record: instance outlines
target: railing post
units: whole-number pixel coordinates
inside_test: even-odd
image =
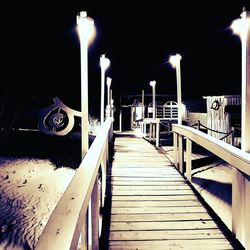
[[[245,179],[245,204],[244,208],[245,220],[245,225],[244,229],[245,233],[245,247],[246,249],[250,249],[250,215],[250,199],[249,201],[250,193],[250,179],[246,178]]]
[[[151,143],[152,137],[152,123],[150,121],[149,134],[149,140]]]
[[[160,125],[159,121],[157,121],[156,126],[156,147],[159,147],[160,135]]]
[[[99,214],[100,216],[99,209],[100,208],[99,201],[99,195],[98,182],[98,178],[96,178],[96,179],[91,197],[91,216],[92,234],[92,250],[99,250]]]
[[[88,250],[88,245],[89,239],[88,235],[89,221],[89,217],[88,208],[85,215],[85,219],[82,226],[82,230],[80,238],[81,240],[80,239],[81,245],[81,250]]]
[[[107,156],[106,158],[107,152],[106,154],[107,150],[107,146],[106,149],[103,155],[101,163],[102,176],[101,189],[101,199],[102,197],[101,202],[102,200],[101,206],[103,209],[105,200],[106,186],[106,180],[107,176],[106,178],[107,164]]]
[[[174,165],[177,169],[178,165],[178,134],[174,132],[173,133],[173,137],[174,153]]]
[[[188,179],[191,183],[192,179],[192,177],[191,173],[192,169],[192,141],[188,138],[186,138],[186,175]]]
[[[235,139],[235,127],[232,127],[232,138],[231,145],[233,145],[234,147],[235,141],[234,143]]]
[[[156,132],[155,134],[155,124],[153,121],[152,126],[152,135],[153,141],[154,143],[156,138],[155,137]]]
[[[178,137],[178,163],[179,163],[178,167],[179,171],[183,174],[184,172],[184,156],[183,141],[183,137],[184,136],[180,135]]]
[[[200,120],[197,120],[197,130],[200,130]]]
[[[242,242],[243,238],[243,234],[244,216],[244,200],[245,194],[244,185],[245,179],[241,172],[236,169],[237,168],[232,168],[232,231],[238,239]]]

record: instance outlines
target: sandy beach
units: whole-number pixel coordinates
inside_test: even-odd
[[[39,237],[43,230],[48,220],[51,213],[55,207],[64,191],[73,177],[75,170],[66,167],[56,168],[52,162],[46,159],[32,158],[23,157],[13,158],[0,157],[0,249],[7,250],[27,250],[34,249]]]

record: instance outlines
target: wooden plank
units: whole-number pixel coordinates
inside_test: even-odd
[[[190,190],[192,189],[188,186],[182,185],[172,185],[150,186],[136,186],[132,185],[128,186],[122,186],[116,185],[112,187],[112,190],[132,191],[136,191],[138,190],[140,192],[142,190],[146,192],[146,191],[151,190],[153,191],[158,190],[163,190],[161,191],[170,190],[176,190],[174,191],[181,190]]]
[[[116,207],[111,208],[111,214],[141,214],[146,213],[150,214],[159,213],[198,213],[207,212],[207,211],[204,207],[200,206],[201,207],[167,207],[149,208],[126,208],[114,208]]]
[[[191,200],[183,201],[157,201],[153,200],[155,201],[125,201],[127,202],[121,201],[112,201],[112,207],[123,207],[127,208],[134,207],[171,207],[190,206],[201,206],[199,201],[189,201]]]
[[[118,190],[120,189],[116,190],[112,190],[112,195],[157,195],[163,196],[161,195],[174,195],[189,194],[193,194],[193,192],[190,188],[190,190],[181,190],[183,189],[178,190],[174,189],[158,190]]]
[[[192,230],[185,230],[179,231],[181,230],[157,231],[150,230],[148,231],[112,231],[110,234],[110,240],[123,241],[129,241],[134,240],[138,241],[145,240],[176,240],[180,239],[180,235],[183,240],[209,239],[224,239],[224,235],[223,234],[220,230],[215,228],[215,229]]]
[[[135,186],[150,186],[148,185],[155,186],[159,186],[163,185],[172,186],[184,186],[186,185],[184,181],[177,181],[173,182],[169,181],[170,182],[164,182],[146,181],[125,181],[120,181],[114,180],[110,182],[108,182],[115,186],[126,186],[130,185]]]
[[[190,229],[194,230],[205,229],[216,229],[218,228],[214,221],[176,221],[175,223],[167,221],[155,222],[146,222],[142,221],[144,222],[112,222],[110,226],[110,231],[131,230],[160,230],[186,230]]]
[[[121,176],[112,176],[108,175],[112,181],[115,180],[117,181],[122,180],[140,181],[153,181],[151,182],[155,181],[158,182],[156,181],[161,181],[166,182],[167,185],[167,182],[179,181],[183,181],[183,178],[181,177],[170,177],[172,178],[164,177],[144,177],[136,176],[138,177],[125,176],[119,175]]]
[[[136,195],[132,196],[123,196],[113,195],[112,197],[112,201],[120,200],[125,201],[137,200],[135,201],[143,200],[147,201],[152,200],[156,201],[163,200],[177,201],[184,200],[198,200],[196,196],[193,194],[188,194],[186,195],[179,195],[171,196],[173,195],[157,196],[146,196],[144,195],[140,196]]]
[[[125,221],[123,222],[146,221],[184,221],[184,220],[188,221],[193,221],[197,220],[200,221],[207,220],[211,220],[211,217],[205,212],[201,213],[182,213],[184,214],[178,213],[172,213],[154,214],[123,214],[122,216],[119,214],[113,214],[111,218],[111,222],[118,222]]]
[[[193,240],[165,240],[131,241],[111,241],[109,247],[110,250],[162,250],[169,249],[173,250],[186,249],[191,249],[197,250],[195,249],[204,250],[212,250],[210,249],[216,250],[229,249],[233,249],[233,248],[227,240],[223,239],[197,239]]]
[[[126,172],[125,173],[129,171],[129,172],[132,171],[134,173],[138,173],[136,172],[143,173],[160,173],[158,174],[165,173],[176,174],[176,175],[180,174],[175,170],[176,169],[163,167],[161,168],[139,168],[135,167],[131,168],[123,167],[125,168],[113,168],[112,173],[118,172],[122,173]]]

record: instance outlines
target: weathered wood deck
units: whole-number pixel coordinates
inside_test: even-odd
[[[115,142],[115,154],[110,174],[111,190],[111,208],[109,242],[109,250],[131,250],[136,249],[140,250],[175,249],[234,249],[230,242],[225,236],[222,229],[216,224],[206,209],[197,198],[192,190],[168,159],[152,145],[143,139],[137,138],[131,133],[116,135]]]

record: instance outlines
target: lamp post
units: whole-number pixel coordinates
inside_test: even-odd
[[[103,55],[102,54],[100,58],[101,74],[101,102],[100,119],[100,120],[101,125],[104,121],[104,95],[105,79],[105,72],[109,66],[110,64],[110,60],[107,58],[106,58],[104,54]]]
[[[90,41],[91,37],[92,39],[95,31],[94,26],[94,20],[89,17],[87,17],[87,12],[85,11],[81,11],[77,17],[78,32],[79,34],[80,43],[81,77],[81,110],[82,114],[81,121],[81,153],[82,159],[83,159],[88,150],[89,145],[88,138],[88,82],[88,45]]]
[[[250,152],[250,139],[249,141],[250,135],[250,43],[250,26],[249,24],[250,12],[243,9],[241,16],[241,18],[236,20],[232,23],[231,27],[234,33],[240,36],[241,40],[242,65],[242,106],[241,113],[242,111],[241,122],[241,149],[245,151]]]
[[[241,40],[242,66],[242,70],[241,103],[241,148],[243,151],[250,152],[250,85],[250,12],[245,10],[244,7],[241,14],[241,18],[236,20],[232,23],[231,27],[234,33],[240,36]],[[233,169],[233,173],[232,180],[233,184],[232,195],[232,230],[236,236],[243,244],[246,249],[250,249],[250,220],[249,216],[250,210],[250,203],[249,199],[250,191],[250,182],[243,176],[241,172],[234,168]]]
[[[107,82],[107,117],[111,117],[111,108],[110,93],[110,88],[112,80],[110,77],[107,77],[106,84]]]
[[[176,55],[170,57],[169,61],[172,66],[172,67],[176,68],[176,72],[177,88],[177,95],[178,113],[178,124],[182,124],[182,102],[181,85],[181,71],[180,62],[182,58],[180,54],[176,54]]]
[[[156,110],[155,95],[155,91],[156,81],[150,81],[150,83],[149,83],[152,88],[152,93],[153,107],[153,119],[157,118],[156,117]]]

